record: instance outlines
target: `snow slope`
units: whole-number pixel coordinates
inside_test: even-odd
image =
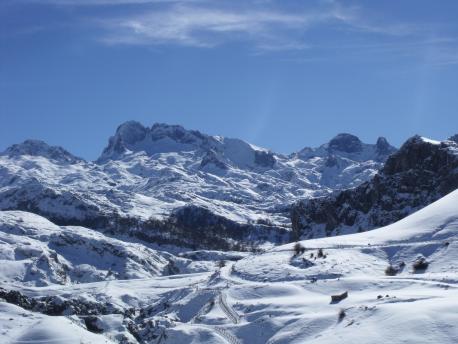
[[[94,313],[90,328],[101,330],[96,339],[89,337],[87,331],[80,335],[90,344],[102,339],[117,342],[148,343],[327,343],[456,343],[458,339],[458,312],[458,189],[421,210],[391,225],[371,231],[343,236],[301,241],[295,254],[295,243],[276,247],[263,253],[249,255],[238,261],[216,262],[210,271],[135,279],[61,285],[53,284],[41,287],[20,285],[9,286],[28,300],[36,299],[42,304],[54,300],[72,300],[73,304],[89,305],[95,300],[100,305],[112,304]],[[7,343],[13,343],[23,336],[19,323],[23,313],[40,319],[47,316],[27,311],[0,302],[2,309],[2,331]],[[53,317],[54,321],[81,320],[85,317],[74,306],[73,311]],[[346,291],[349,296],[339,302],[331,302],[331,295],[338,295]],[[34,340],[40,336],[33,329],[25,334],[28,340]],[[421,256],[428,264],[426,269],[416,264]],[[211,252],[206,255],[201,252],[194,257],[209,259]],[[397,273],[384,273],[390,265]],[[53,334],[55,340],[60,340],[60,334]],[[43,325],[46,333],[51,325]],[[21,304],[27,308],[27,303],[22,299]],[[36,310],[50,308],[35,306]],[[119,310],[111,314],[107,309]],[[88,326],[80,323],[81,329]]]

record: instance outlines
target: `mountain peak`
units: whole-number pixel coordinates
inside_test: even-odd
[[[377,147],[381,148],[382,149],[389,146],[389,144],[386,138],[381,136],[381,137],[378,138],[376,142]]]
[[[376,142],[376,151],[379,156],[384,155],[388,155],[395,152],[396,150],[396,148],[390,145],[388,141],[385,137],[379,137]]]
[[[189,130],[180,125],[172,125],[161,123],[155,123],[150,129],[152,140],[156,141],[167,137],[177,142],[181,143],[196,144],[200,144],[206,142],[210,137],[196,130]]]
[[[448,166],[451,161],[457,159],[457,152],[453,149],[448,149],[456,143],[448,141],[440,142],[416,135],[407,140],[396,153],[389,157],[383,169],[384,173],[389,174],[393,174],[406,171],[413,169],[421,169],[438,172],[446,166]]]
[[[360,139],[356,136],[351,134],[345,133],[340,133],[330,140],[328,145],[329,149],[335,151],[339,151],[349,153],[356,153],[362,151],[362,143]]]
[[[118,126],[115,136],[116,135],[124,142],[128,144],[133,144],[144,139],[148,130],[140,123],[136,121],[128,121]]]
[[[206,135],[196,130],[189,130],[179,125],[171,125],[157,122],[150,127],[145,127],[136,121],[130,121],[122,124],[117,128],[115,135],[109,139],[109,143],[97,161],[101,163],[122,158],[132,153],[142,152],[149,156],[161,153],[196,152],[196,158],[202,159],[201,164],[202,169],[211,162],[222,170],[226,169],[229,164],[242,168],[272,168],[275,164],[276,160],[273,153],[268,150],[252,145],[242,140],[217,136]]]
[[[139,152],[143,151],[149,155],[157,153],[187,150],[202,146],[208,143],[212,138],[197,131],[192,130],[188,130],[179,125],[172,125],[161,123],[155,123],[149,128],[136,121],[129,121],[122,124],[118,127],[114,136],[110,137],[108,145],[104,150],[98,161],[104,161],[118,157],[127,152]]]
[[[40,156],[57,161],[67,163],[75,163],[84,160],[73,155],[63,148],[58,146],[51,146],[42,140],[28,139],[21,143],[13,145],[7,148],[2,154],[10,157],[14,157],[26,155],[35,156]]]
[[[379,137],[376,143],[374,144],[363,143],[357,136],[347,133],[339,133],[327,143],[322,145],[317,148],[312,148],[306,147],[297,153],[302,159],[307,159],[318,156],[336,156],[357,161],[375,161],[382,164],[386,159],[386,158],[397,150],[396,148],[390,145],[385,137]],[[329,160],[332,166],[334,165],[335,159],[333,158]]]

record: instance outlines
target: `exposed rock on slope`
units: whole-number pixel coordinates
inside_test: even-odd
[[[353,189],[346,190],[321,198],[299,201],[292,207],[291,216],[294,238],[327,236],[366,230],[386,225],[394,222],[423,207],[458,188],[458,144],[453,141],[438,142],[415,136],[410,139],[401,147],[399,151],[389,157],[381,171],[371,180]]]

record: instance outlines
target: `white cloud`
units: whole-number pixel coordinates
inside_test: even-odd
[[[84,11],[84,18],[88,18],[102,29],[97,38],[106,44],[175,45],[199,47],[212,47],[231,42],[245,42],[257,52],[311,49],[339,49],[346,46],[356,45],[352,53],[367,52],[374,50],[400,52],[404,53],[411,42],[424,42],[428,34],[426,26],[420,26],[402,22],[397,22],[379,13],[374,14],[359,6],[342,5],[338,0],[283,1],[282,0],[51,0],[18,0],[16,1],[63,5],[82,6],[113,5],[111,10]],[[455,61],[454,50],[441,53],[445,61]],[[127,4],[135,4],[126,9],[116,7]],[[375,35],[385,37],[381,40],[371,38]],[[410,48],[412,52],[420,49]]]
[[[239,8],[229,7],[216,7],[207,3],[206,6],[177,4],[159,9],[151,9],[142,14],[100,21],[107,32],[104,41],[113,44],[119,43],[130,44],[163,44],[170,43],[191,46],[209,47],[233,40],[252,42],[258,50],[268,50],[301,49],[307,47],[301,38],[303,32],[313,25],[333,18],[332,12],[327,13],[314,11],[295,13],[253,6]]]

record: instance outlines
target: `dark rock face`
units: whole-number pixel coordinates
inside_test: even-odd
[[[271,168],[273,167],[275,163],[275,159],[274,155],[270,152],[260,151],[255,151],[255,163],[260,166],[265,167]]]
[[[7,290],[0,287],[0,298],[4,299],[7,302],[18,306],[25,309],[53,316],[68,315],[79,315],[90,316],[110,314],[125,314],[126,311],[111,303],[99,302],[92,302],[77,298],[63,299],[58,296],[48,296],[36,298],[29,297],[16,290]]]
[[[180,143],[189,144],[195,144],[200,145],[204,144],[211,139],[211,138],[195,130],[187,130],[183,127],[179,125],[171,125],[156,123],[150,129],[151,136],[151,140],[156,141],[168,137],[173,140]]]
[[[252,238],[256,238],[261,241],[266,240],[268,236],[273,235],[279,236],[276,240],[278,243],[284,241],[281,237],[285,235],[285,229],[267,224],[242,224],[216,214],[205,208],[193,205],[189,205],[177,209],[171,214],[167,222],[169,228],[173,233],[173,229],[181,233],[179,236],[192,244],[192,246],[197,248],[201,247],[220,248],[228,250],[234,250],[233,244],[227,243],[231,241],[235,244],[235,248],[239,249],[243,246],[253,244]]]
[[[114,136],[110,137],[108,146],[103,150],[102,156],[105,154],[113,154],[111,153],[121,154],[126,151],[126,147],[134,144],[145,139],[147,133],[147,129],[143,125],[138,122],[134,121],[129,121],[122,124],[118,127]]]
[[[390,224],[433,202],[458,188],[458,144],[451,141],[445,141],[441,143],[433,143],[416,136],[407,141],[398,151],[389,157],[383,169],[370,181],[363,184],[356,188],[342,191],[326,197],[297,202],[291,209],[291,217],[293,229],[293,238],[329,235],[338,235],[344,228],[348,232],[366,230]]]
[[[209,150],[209,151],[205,153],[204,157],[202,158],[200,166],[201,168],[205,168],[207,166],[214,166],[222,170],[226,170],[229,168],[228,167],[225,163],[220,160],[215,152],[211,150]]]
[[[95,333],[102,333],[104,332],[103,328],[99,327],[98,322],[98,318],[95,316],[88,316],[84,318],[84,320],[87,330],[92,332]]]
[[[359,138],[353,135],[345,133],[340,133],[329,142],[329,149],[349,153],[354,153],[362,151],[362,143]]]
[[[448,166],[450,155],[447,149],[447,144],[434,144],[426,142],[419,136],[414,136],[408,140],[400,149],[397,153],[388,158],[382,171],[387,175],[394,175],[398,173],[408,171],[412,169],[421,169],[426,172],[439,173],[444,167]]]
[[[118,127],[116,133],[121,141],[127,144],[133,144],[137,142],[142,141],[145,137],[147,133],[147,129],[143,125],[138,122],[130,121],[123,124]]]

